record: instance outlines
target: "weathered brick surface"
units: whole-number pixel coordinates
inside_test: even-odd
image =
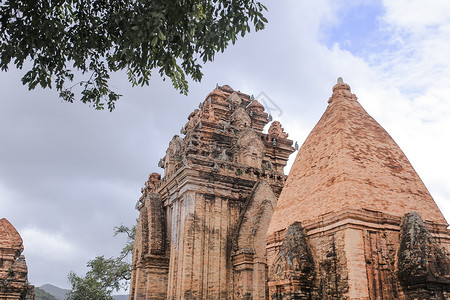
[[[25,257],[21,254],[24,249],[22,239],[17,231],[6,218],[2,218],[0,221],[0,300],[34,300],[34,286],[28,284],[27,276],[28,272],[27,266],[25,261]]]
[[[315,273],[314,260],[310,247],[309,242],[306,237],[304,230],[299,222],[293,222],[288,229],[282,245],[270,267],[269,274],[269,293],[271,298],[276,300],[289,299],[311,299],[314,292],[314,282],[316,275]]]
[[[233,245],[232,260],[235,272],[234,276],[239,278],[236,283],[234,295],[236,299],[246,298],[245,293],[252,296],[251,299],[266,299],[267,292],[266,277],[267,270],[266,251],[266,245],[265,241],[267,229],[277,201],[277,197],[273,192],[269,184],[265,181],[260,181],[255,187],[244,206],[245,213],[242,214],[237,226],[236,234],[233,238]]]
[[[402,251],[399,240],[403,239],[403,243],[414,245],[423,234],[414,235],[416,240],[401,238],[401,217],[412,211],[418,211],[435,243],[424,250],[423,259],[411,260],[418,261],[447,261],[450,242],[450,236],[446,221],[426,188],[400,149],[383,128],[363,110],[347,84],[339,82],[333,89],[328,108],[301,148],[298,154],[279,199],[268,230],[267,241],[267,251],[269,270],[273,270],[286,236],[287,228],[296,222],[300,222],[305,230],[305,240],[310,246],[315,265],[310,299],[447,299],[446,289],[450,278],[439,274],[440,285],[429,283],[437,281],[420,279],[421,284],[412,289],[400,281],[398,274],[406,274],[405,278],[412,276],[414,268],[423,268],[418,265],[405,271],[398,270],[402,265],[396,254]],[[269,271],[269,287],[281,290],[287,286],[278,280]],[[294,295],[302,290],[301,285],[289,292]],[[405,252],[410,260],[410,253],[422,253],[420,250]],[[403,266],[412,266],[409,261]]]
[[[432,236],[418,213],[407,213],[402,220],[400,235],[400,247],[398,253],[398,274],[399,280],[407,297],[411,299],[444,299],[450,296],[450,258],[435,240]]]
[[[424,185],[404,154],[385,130],[364,110],[351,92],[348,85],[342,83],[335,86],[329,106],[299,151],[283,190],[269,228],[269,235],[288,226],[292,220],[313,220],[321,215],[341,210],[345,208],[364,209],[386,212],[400,217],[411,211],[419,211],[424,219],[441,224],[447,223]],[[291,218],[285,218],[288,213]]]
[[[189,116],[187,124],[181,130],[182,136],[176,135],[171,141],[164,157],[159,164],[165,171],[162,179],[156,174],[151,174],[137,207],[140,212],[133,255],[133,264],[130,299],[267,299],[267,288],[266,233],[277,199],[285,180],[283,170],[289,155],[293,152],[292,141],[288,139],[279,122],[273,122],[267,134],[262,133],[262,129],[270,121],[262,105],[252,97],[234,90],[227,86],[216,88]]]
[[[268,299],[409,299],[447,299],[449,280],[447,262],[450,249],[450,234],[445,220],[426,188],[400,149],[382,127],[364,111],[346,84],[340,82],[335,86],[326,111],[300,150],[278,202],[277,198],[284,184],[283,168],[293,148],[279,122],[272,122],[267,134],[261,132],[269,120],[263,106],[247,95],[237,92],[226,86],[215,89],[188,118],[188,122],[181,130],[184,137],[174,136],[160,165],[164,170],[164,178],[155,173],[150,175],[137,206],[140,212],[133,256],[133,268],[130,299]],[[424,220],[411,222],[417,227],[401,225],[403,215],[416,210]]]

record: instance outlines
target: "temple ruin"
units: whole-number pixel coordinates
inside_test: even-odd
[[[347,84],[340,81],[334,87],[327,109],[298,152],[270,223],[267,235],[267,250],[269,270],[269,294],[272,299],[448,299],[450,290],[450,236],[447,223],[432,197],[404,154],[389,135],[361,106]]]
[[[365,112],[348,86],[340,79],[334,87],[327,109],[300,149],[287,179],[283,171],[290,154],[294,152],[293,144],[278,121],[272,121],[266,134],[262,129],[271,121],[263,106],[251,96],[235,91],[228,86],[216,87],[189,116],[180,136],[174,136],[159,166],[164,168],[164,176],[151,173],[136,207],[140,212],[133,254],[130,300],[157,299],[450,299],[450,232],[446,221],[433,199],[401,150],[383,128]]]
[[[133,256],[133,270],[130,299],[241,299],[246,298],[265,299],[267,290],[266,233],[277,199],[285,180],[283,169],[294,148],[279,122],[273,121],[267,133],[263,133],[263,128],[269,121],[269,116],[259,102],[248,95],[235,91],[228,86],[217,87],[189,116],[187,124],[180,130],[184,137],[175,135],[170,143],[165,156],[159,163],[164,169],[164,178],[155,173],[150,175],[137,206],[140,213]]]
[[[34,286],[28,284],[27,276],[28,272],[26,262],[24,256],[20,254],[24,251],[22,239],[17,231],[10,223],[7,219],[3,218],[0,221],[0,300],[34,300]]]

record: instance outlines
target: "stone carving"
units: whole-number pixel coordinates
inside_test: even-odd
[[[177,135],[175,135],[169,144],[169,146],[166,152],[166,156],[164,158],[163,162],[164,164],[165,174],[168,174],[174,171],[178,163],[182,161],[182,157],[183,153],[182,153],[184,146],[184,140],[180,137]]]
[[[225,133],[226,134],[228,129],[229,129],[231,125],[230,122],[225,121],[221,120],[219,123],[223,128],[223,133]]]
[[[146,188],[150,190],[154,188],[159,182],[161,178],[161,175],[158,173],[153,172],[153,173],[150,174],[148,179],[146,183]]]
[[[450,259],[442,248],[437,244],[417,212],[412,212],[405,215],[402,220],[400,235],[400,245],[398,253],[398,277],[405,290],[405,294],[411,299],[444,299],[444,293],[450,296]]]
[[[296,222],[289,226],[281,248],[269,270],[270,295],[272,299],[311,299],[314,279],[315,275],[315,270],[314,261],[305,232],[300,223]]]
[[[253,167],[260,168],[264,157],[264,151],[265,147],[261,139],[252,129],[247,129],[242,131],[239,135],[236,149],[238,149],[236,154],[236,158],[237,162],[246,165]]]
[[[161,158],[158,163],[158,167],[163,168],[165,167],[165,158]]]
[[[228,155],[226,153],[226,149],[222,149],[224,150],[219,154],[218,159],[224,161],[228,161],[230,160]]]
[[[228,103],[229,101],[233,108],[238,107],[241,105],[242,101],[241,99],[236,92],[233,92],[227,99]]]
[[[241,129],[252,126],[251,125],[251,119],[247,112],[246,112],[244,108],[240,107],[238,107],[233,113],[231,116],[231,125],[232,125]]]
[[[263,163],[262,168],[265,169],[272,171],[274,170],[274,168],[272,162],[268,161],[264,162]]]
[[[284,132],[284,130],[282,127],[281,123],[278,121],[273,121],[268,131],[269,132],[269,136],[276,139],[280,138],[285,139],[288,137],[288,134]]]

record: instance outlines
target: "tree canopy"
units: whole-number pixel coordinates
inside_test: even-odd
[[[111,295],[114,290],[118,291],[122,288],[127,289],[131,275],[130,264],[117,258],[106,258],[103,256],[99,256],[94,259],[89,261],[87,265],[90,269],[84,277],[78,276],[75,272],[70,272],[68,276],[69,281],[72,287],[66,299],[71,300],[84,300],[88,299],[97,300],[103,299],[107,300],[112,299]]]
[[[5,72],[11,64],[20,69],[24,68],[28,69],[22,79],[22,83],[32,89],[39,85],[44,88],[56,87],[62,99],[72,102],[79,97],[82,102],[91,104],[97,109],[102,109],[106,106],[112,111],[119,96],[109,85],[110,73],[125,70],[132,85],[148,85],[153,71],[157,71],[164,78],[169,78],[175,89],[186,95],[188,91],[187,75],[197,82],[202,79],[201,64],[213,60],[215,54],[219,51],[223,52],[230,42],[234,43],[239,35],[244,36],[253,25],[256,31],[264,28],[266,21],[262,13],[267,9],[260,3],[253,0],[40,0],[1,0],[0,5],[0,68]]]
[[[119,257],[106,258],[102,256],[97,257],[87,263],[89,270],[84,277],[80,276],[73,272],[69,272],[68,279],[72,287],[65,300],[114,300],[111,295],[114,290],[127,289],[131,278],[131,264],[124,260],[132,251],[134,241],[136,232],[136,225],[130,228],[122,225],[114,228],[114,236],[123,233],[127,234],[127,241],[121,252]]]

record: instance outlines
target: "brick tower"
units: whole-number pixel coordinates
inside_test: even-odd
[[[448,299],[450,288],[450,261],[448,255],[450,248],[450,236],[446,221],[423,183],[402,151],[388,134],[361,106],[347,84],[339,79],[333,90],[327,109],[300,149],[279,199],[267,233],[267,250],[269,269],[269,292],[271,299]]]
[[[20,254],[24,251],[22,239],[17,231],[7,219],[3,218],[0,221],[0,300],[34,300],[34,286],[28,284],[27,276],[28,272],[24,256]]]
[[[283,170],[289,156],[293,151],[292,142],[277,121],[272,122],[267,134],[262,132],[263,128],[269,121],[269,117],[261,104],[248,95],[235,91],[228,86],[217,87],[189,116],[187,124],[181,130],[183,137],[175,135],[170,143],[165,156],[158,165],[164,168],[164,177],[152,172],[142,191],[143,195],[136,205],[140,213],[133,253],[132,274],[130,299],[267,299],[266,232],[279,194],[286,179]]]

